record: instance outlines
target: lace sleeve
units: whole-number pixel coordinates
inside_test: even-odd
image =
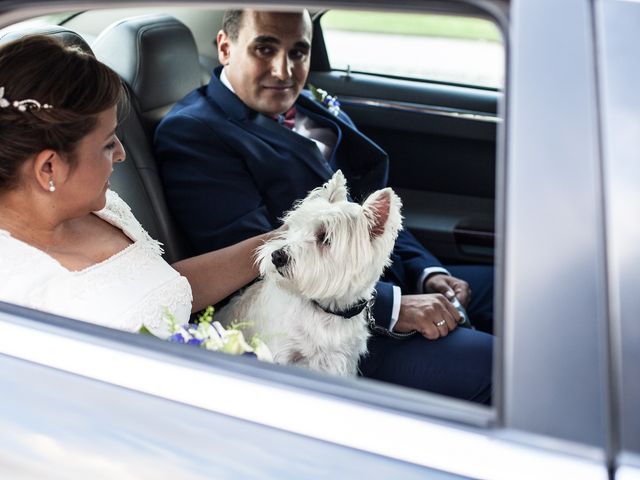
[[[105,208],[95,213],[101,218],[119,228],[134,241],[146,243],[150,245],[160,256],[164,253],[161,242],[153,239],[139,222],[133,214],[128,204],[113,190],[108,190],[106,196],[106,203]]]

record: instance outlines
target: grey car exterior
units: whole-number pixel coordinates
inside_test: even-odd
[[[507,84],[499,115],[504,118],[498,140],[496,257],[498,322],[495,406],[490,409],[366,381],[332,379],[295,369],[265,365],[110,330],[8,305],[0,305],[0,472],[3,478],[492,478],[640,479],[640,384],[637,373],[640,362],[640,299],[634,287],[640,283],[640,160],[640,91],[635,80],[640,76],[640,2],[629,0],[541,0],[433,2],[415,0],[397,4],[381,2],[322,2],[322,7],[384,7],[482,12],[494,18],[504,31],[507,48]],[[46,2],[5,2],[0,3],[2,25],[51,9]],[[69,1],[54,4],[69,9],[82,8],[80,3]]]

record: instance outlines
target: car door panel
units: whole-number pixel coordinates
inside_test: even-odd
[[[236,357],[110,329],[0,302],[0,383],[3,387],[0,446],[11,461],[0,462],[0,478],[19,478],[29,471],[34,478],[120,478],[123,472],[138,471],[146,478],[362,478],[491,478],[512,478],[516,468],[529,473],[528,478],[606,480],[605,467],[589,452],[557,442],[549,449],[549,439],[493,427],[494,413],[486,408],[363,380],[327,378],[301,368],[267,365],[246,357]]]
[[[496,115],[499,93],[490,90],[422,82],[364,74],[330,72],[311,72],[310,83],[339,97],[342,108],[354,121],[360,130],[379,144],[390,156],[390,184],[403,198],[405,225],[436,255],[444,261],[490,263],[493,259],[496,133],[499,121]]]
[[[0,399],[0,406],[5,414],[0,421],[3,433],[0,439],[1,450],[12,460],[0,462],[0,477],[5,478],[24,478],[24,472],[31,472],[32,478],[90,478],[99,479],[122,478],[128,472],[139,472],[142,478],[178,478],[188,480],[202,480],[206,478],[259,478],[263,479],[332,478],[354,478],[364,474],[371,478],[390,478],[396,476],[407,479],[459,479],[463,477],[325,442],[172,401],[0,354],[0,382],[6,390]]]

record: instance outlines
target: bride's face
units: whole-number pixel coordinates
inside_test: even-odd
[[[125,153],[123,147],[115,133],[117,122],[117,109],[115,106],[99,114],[96,127],[79,142],[74,153],[77,159],[77,163],[64,185],[61,185],[61,192],[67,196],[67,201],[72,205],[81,210],[96,211],[104,208],[106,201],[106,192],[109,186],[108,180],[113,170],[113,164],[125,160]]]

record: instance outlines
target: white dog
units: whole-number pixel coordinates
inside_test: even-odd
[[[237,296],[216,316],[226,325],[236,321],[250,324],[245,333],[249,338],[254,332],[267,344],[277,363],[302,365],[311,369],[341,375],[356,375],[359,358],[367,352],[368,325],[375,284],[390,261],[389,257],[401,225],[401,200],[389,187],[372,193],[362,205],[347,201],[346,181],[339,170],[325,185],[312,191],[284,217],[285,229],[258,250],[258,260],[262,279]]]

